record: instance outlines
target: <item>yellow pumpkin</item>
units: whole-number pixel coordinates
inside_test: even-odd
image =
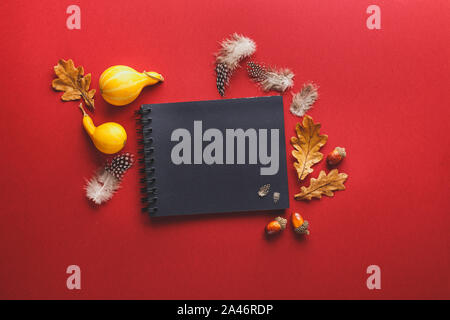
[[[102,152],[106,154],[113,154],[119,152],[125,146],[127,139],[127,135],[125,129],[119,124],[114,122],[110,122],[104,123],[96,127],[93,122],[92,118],[86,113],[81,104],[80,103],[80,107],[83,113],[83,118],[82,122],[85,129],[97,149]]]
[[[164,78],[161,74],[154,72],[147,72],[145,71],[141,73],[128,66],[116,65],[105,70],[100,77],[99,84],[101,96],[109,103],[116,106],[121,106],[129,104],[136,99],[144,87],[153,85],[159,82],[163,82]]]

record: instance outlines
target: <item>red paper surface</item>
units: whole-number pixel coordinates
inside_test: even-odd
[[[97,1],[1,1],[0,8],[1,70],[1,148],[0,298],[54,298],[249,299],[345,299],[450,298],[449,211],[449,148],[448,127],[449,111],[450,1],[261,1]],[[123,64],[142,70],[153,70],[164,74],[166,83],[144,89],[138,99],[126,107],[111,107],[96,93],[95,124],[107,121],[119,122],[126,128],[129,138],[125,151],[136,153],[137,147],[133,112],[143,103],[218,99],[213,64],[219,41],[235,31],[253,38],[258,46],[254,60],[292,69],[295,73],[295,91],[310,79],[320,85],[320,97],[310,114],[330,137],[322,152],[327,155],[335,146],[345,146],[348,156],[338,169],[349,174],[346,190],[310,203],[291,201],[290,213],[298,210],[310,223],[311,236],[299,240],[289,228],[280,236],[269,241],[264,237],[263,228],[275,215],[265,213],[208,215],[153,220],[140,213],[139,174],[136,167],[128,172],[119,191],[110,202],[97,208],[86,199],[83,189],[86,180],[107,159],[95,149],[82,127],[78,102],[60,102],[61,93],[52,91],[53,67],[60,58],[71,59],[93,75],[92,87],[98,89],[99,75],[110,65]],[[248,78],[243,68],[234,73],[226,98],[261,96],[265,95]],[[81,267],[81,290],[68,290],[66,286],[66,267],[73,264]],[[381,7],[381,31],[366,28],[367,7],[375,3]],[[71,3],[81,7],[81,30],[68,30],[66,9]],[[366,268],[373,264],[381,267],[381,290],[368,290]],[[299,119],[289,112],[291,93],[284,95],[287,143]],[[290,197],[301,188],[292,164],[291,147],[287,145]],[[313,177],[326,168],[323,162],[314,168]]]

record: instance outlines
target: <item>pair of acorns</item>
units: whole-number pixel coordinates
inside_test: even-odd
[[[295,232],[302,235],[304,234],[309,235],[309,231],[308,229],[309,225],[308,221],[304,220],[299,213],[293,213],[291,216],[291,222]],[[287,219],[281,217],[277,217],[267,225],[265,229],[266,233],[270,235],[279,233],[286,228],[287,223]]]

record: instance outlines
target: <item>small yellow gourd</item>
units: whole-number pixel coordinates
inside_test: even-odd
[[[121,106],[129,104],[136,99],[144,87],[153,85],[159,82],[163,82],[164,78],[161,74],[154,72],[147,72],[145,71],[141,73],[128,66],[116,65],[105,70],[100,77],[99,82],[100,91],[103,98],[109,103],[116,106]]]
[[[100,151],[106,154],[113,154],[118,152],[126,145],[127,135],[125,130],[120,124],[112,122],[103,123],[97,127],[94,124],[92,119],[85,111],[80,102],[80,107],[83,113],[83,126],[93,142],[96,148]]]

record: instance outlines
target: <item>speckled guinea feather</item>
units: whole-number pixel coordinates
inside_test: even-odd
[[[275,90],[273,91],[283,92],[292,87],[294,83],[293,81],[294,73],[290,69],[284,68],[278,70],[274,68],[268,68],[258,63],[252,61],[247,64],[247,70],[250,78],[254,81],[259,84],[264,91],[268,91]]]
[[[301,91],[293,95],[293,99],[290,108],[291,113],[300,117],[304,116],[312,107],[314,103],[318,98],[318,88],[315,84],[311,83],[305,83]]]
[[[252,55],[256,51],[256,46],[255,42],[251,39],[242,35],[235,33],[229,38],[224,40],[221,44],[221,48],[217,55],[216,60],[216,64],[224,64],[229,70],[231,72],[236,68],[241,60]]]
[[[121,180],[125,172],[133,165],[134,159],[133,155],[129,153],[126,153],[115,156],[110,163],[107,163],[104,168],[100,169],[87,183],[86,188],[86,197],[94,202],[94,203],[99,204],[103,203],[111,199],[115,192],[119,189]]]
[[[120,181],[112,174],[103,168],[101,171],[97,173],[87,183],[86,188],[86,196],[96,204],[100,204],[105,202],[111,199],[114,194],[120,186]]]
[[[221,48],[216,55],[216,66],[215,70],[216,74],[216,84],[218,91],[221,96],[224,96],[225,92],[225,88],[228,84],[231,76],[241,60],[252,55],[256,49],[256,45],[254,41],[247,37],[234,33],[233,35],[221,42]]]

